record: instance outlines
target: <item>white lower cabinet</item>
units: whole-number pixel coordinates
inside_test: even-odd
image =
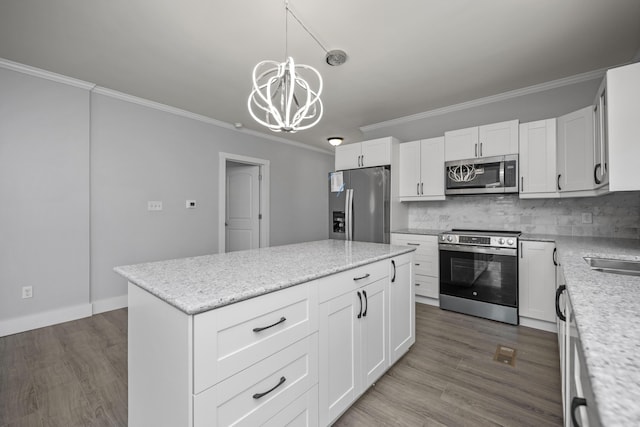
[[[535,326],[526,324],[528,319],[536,321],[547,322],[547,330],[555,331],[556,314],[554,297],[556,289],[555,242],[521,241],[519,257],[519,307],[520,323],[526,326]]]
[[[408,351],[415,341],[415,295],[412,284],[411,277],[413,276],[411,258],[410,254],[394,258],[391,262],[391,269],[388,302],[389,300],[389,359],[390,365],[394,364],[400,357]]]
[[[287,347],[203,392],[194,397],[194,427],[217,426],[255,426],[275,416],[288,405],[318,382],[317,360],[318,352],[317,333]]]
[[[601,423],[584,358],[582,346],[574,315],[569,293],[567,293],[566,304],[566,321],[565,356],[565,386],[563,390],[565,404],[564,427],[599,427]]]
[[[316,385],[294,401],[287,407],[263,424],[264,427],[280,427],[284,426],[301,427],[315,427],[319,425],[318,410],[318,386]]]
[[[406,234],[399,233],[391,233],[391,244],[406,246],[411,246],[416,248],[413,258],[413,264],[415,275],[415,295],[426,298],[418,302],[427,302],[433,305],[438,305],[439,293],[439,264],[438,237],[434,235]]]
[[[360,287],[320,304],[319,313],[320,357],[320,397],[320,425],[328,425],[340,415],[376,380],[385,372],[389,365],[387,346],[387,277],[367,285]]]
[[[195,315],[188,315],[134,285],[129,283],[129,425],[133,427],[154,425],[159,427],[188,426],[328,426],[338,417],[374,382],[415,342],[415,313],[413,305],[411,253],[386,259],[261,296]]]

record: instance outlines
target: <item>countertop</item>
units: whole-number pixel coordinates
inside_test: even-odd
[[[573,307],[578,331],[581,341],[586,365],[601,421],[604,426],[640,425],[640,348],[640,276],[628,276],[592,271],[584,260],[584,256],[640,260],[640,240],[611,238],[577,237],[523,233],[519,239],[525,241],[543,241],[556,243],[559,262],[563,269],[569,296]],[[439,234],[439,230],[406,229],[393,232],[411,234]]]
[[[415,248],[382,244],[334,240],[323,240],[312,242],[203,256],[115,267],[115,271],[123,276],[130,282],[158,297],[169,304],[190,315],[199,313],[350,269],[413,251]]]
[[[640,425],[640,330],[640,276],[630,276],[592,271],[582,257],[588,256],[636,260],[640,260],[640,240],[629,239],[547,236],[545,240],[554,239],[558,252],[558,259],[563,269],[567,288],[574,312],[579,336],[581,340],[586,366],[602,423],[606,426]]]
[[[427,229],[398,229],[400,230],[395,230],[390,233],[394,234],[392,233],[404,234],[427,235],[434,235],[436,236],[444,232],[449,230]]]

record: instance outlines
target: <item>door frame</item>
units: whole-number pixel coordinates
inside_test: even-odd
[[[249,165],[259,166],[259,173],[262,178],[259,181],[260,203],[260,212],[262,216],[259,222],[260,231],[259,242],[259,248],[269,247],[270,231],[269,203],[270,197],[270,161],[236,154],[219,152],[219,165],[218,210],[219,214],[218,221],[218,253],[225,253],[226,249],[226,231],[225,227],[226,209],[226,165],[227,161]]]

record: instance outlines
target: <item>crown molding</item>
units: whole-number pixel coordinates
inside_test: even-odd
[[[237,129],[234,125],[202,115],[153,101],[138,97],[99,86],[96,86],[91,92],[110,97],[179,116],[209,124],[237,132],[268,140],[275,142],[286,144],[313,151],[333,155],[333,151],[324,150],[295,141],[288,140],[283,138],[258,132],[253,130],[245,129]]]
[[[428,111],[360,127],[360,130],[364,133],[392,126],[400,125],[415,121],[442,115],[471,108],[506,100],[522,96],[583,82],[603,77],[608,68],[604,68],[592,71],[535,85],[469,101]]]
[[[75,87],[87,90],[91,90],[97,85],[91,83],[59,74],[26,65],[15,62],[2,58],[0,58],[0,68],[2,68],[45,79]]]
[[[326,150],[298,142],[248,129],[237,129],[231,124],[205,116],[177,108],[124,93],[98,86],[95,84],[48,71],[22,64],[2,58],[0,58],[0,68],[2,68],[83,89],[88,90],[94,93],[103,95],[140,105],[209,124],[253,136],[259,138],[317,152],[324,154],[333,155],[333,151]]]

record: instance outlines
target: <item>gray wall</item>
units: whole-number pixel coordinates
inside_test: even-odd
[[[428,117],[395,124],[377,126],[373,129],[364,128],[363,132],[366,140],[392,135],[403,141],[410,141],[440,136],[446,131],[515,119],[519,119],[521,123],[556,117],[566,114],[593,103],[597,90],[602,78],[598,78],[510,98],[443,114],[432,115]]]
[[[0,68],[0,331],[4,319],[26,316],[30,314],[89,304],[89,90],[34,77]],[[21,299],[22,286],[33,286],[33,298]]]
[[[270,202],[270,242],[272,246],[327,238],[327,175],[333,166],[333,157],[329,155],[268,140],[98,94],[93,94],[91,127],[92,189],[92,244],[91,281],[92,301],[126,295],[126,281],[111,270],[117,265],[205,254],[217,252],[218,236],[218,171],[219,151],[270,160],[271,197]],[[147,212],[147,200],[163,200],[163,212]],[[185,209],[186,199],[197,199],[198,207],[192,210]]]
[[[0,335],[18,324],[27,328],[89,314],[92,306],[99,311],[126,304],[126,281],[111,270],[117,265],[218,252],[218,175],[219,153],[224,152],[269,160],[271,165],[270,244],[277,245],[327,238],[327,174],[333,167],[333,156],[208,123],[91,91],[89,84],[82,88],[0,67],[0,244]],[[163,200],[164,211],[147,212],[148,200]],[[21,300],[21,286],[33,285],[34,298]],[[185,210],[185,199],[197,199],[197,209]],[[69,311],[82,304],[84,312]]]
[[[518,230],[528,233],[576,236],[592,236],[640,239],[640,192],[621,192],[598,197],[559,199],[519,199],[517,195],[509,195],[497,196],[493,195],[459,196],[448,197],[446,201],[411,203],[409,209],[409,227],[447,230],[455,228]],[[582,222],[582,213],[591,213],[593,223],[587,224]]]

